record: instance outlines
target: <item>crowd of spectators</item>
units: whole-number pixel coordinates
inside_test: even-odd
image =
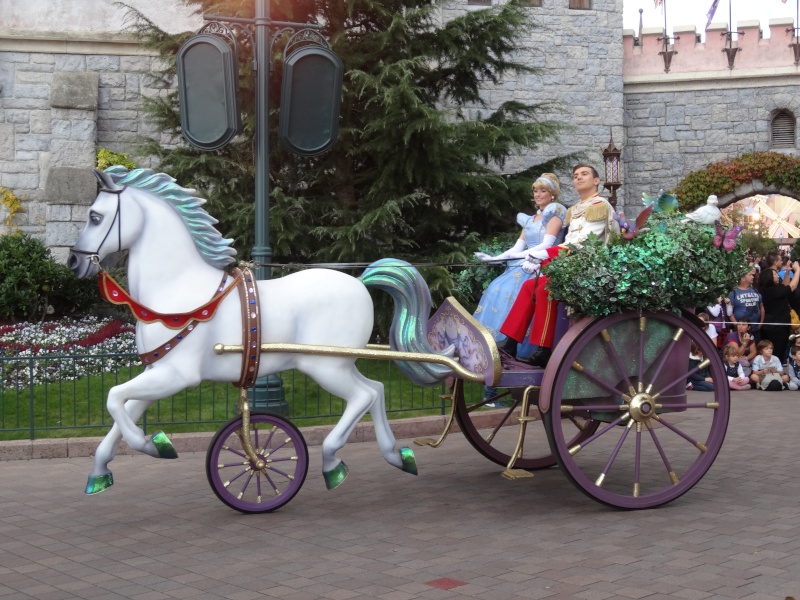
[[[797,317],[800,312],[800,263],[791,261],[785,253],[775,251],[769,254],[762,260],[753,256],[750,270],[741,278],[737,287],[726,297],[719,298],[717,304],[697,309],[697,315],[705,324],[706,333],[718,349],[725,365],[727,381],[723,383],[713,381],[707,368],[695,370],[703,361],[702,351],[693,343],[689,358],[689,370],[693,372],[687,381],[687,389],[698,391],[713,391],[715,385],[726,385],[732,390],[758,389],[771,391],[800,390],[800,321]]]

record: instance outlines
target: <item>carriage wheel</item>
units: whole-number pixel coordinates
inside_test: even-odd
[[[295,496],[302,486],[308,470],[308,450],[302,434],[292,423],[280,416],[265,411],[253,411],[250,415],[250,435],[255,450],[267,463],[263,469],[257,471],[246,456],[237,432],[242,426],[241,416],[234,417],[218,430],[211,442],[206,459],[207,477],[214,492],[221,501],[234,509],[244,513],[254,513],[271,512],[285,505]]]
[[[456,418],[461,429],[467,439],[480,454],[499,465],[507,466],[515,449],[518,437],[520,410],[524,388],[501,390],[497,396],[471,404],[466,403],[463,387],[463,381],[456,379],[452,400],[456,403]],[[513,466],[518,469],[535,470],[553,467],[556,463],[543,428],[533,423],[529,423],[524,442],[524,454]],[[593,433],[599,424],[589,420],[578,417],[568,421],[573,430],[568,434],[571,443],[579,443]],[[487,408],[486,404],[497,401],[507,404],[507,408]],[[534,397],[528,412],[531,417],[539,414]]]
[[[557,370],[545,376],[542,387],[543,398],[549,398],[549,410],[544,406],[546,427],[551,446],[563,471],[582,492],[604,504],[625,509],[640,509],[661,505],[676,499],[694,486],[711,466],[721,447],[729,419],[730,399],[725,371],[716,349],[706,334],[687,319],[665,312],[639,314],[627,313],[591,320],[587,319],[567,333],[551,359]],[[688,355],[691,341],[704,352],[715,388],[714,392],[686,392],[686,380],[690,376]],[[563,418],[588,412],[589,416],[603,422],[594,434],[579,444],[572,443],[564,433]]]

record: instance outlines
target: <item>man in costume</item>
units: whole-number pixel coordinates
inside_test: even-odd
[[[500,330],[508,338],[500,348],[515,356],[517,343],[522,342],[532,317],[533,321],[529,342],[539,348],[529,357],[517,359],[535,366],[544,367],[550,358],[555,328],[557,302],[551,298],[546,288],[548,279],[545,275],[525,282]],[[539,251],[531,251],[528,256],[529,261],[546,264],[562,251],[568,251],[568,246],[578,247],[591,234],[601,237],[607,242],[612,232],[619,232],[619,226],[614,217],[614,209],[606,199],[600,197],[597,192],[600,180],[597,170],[588,164],[580,163],[573,168],[573,184],[580,197],[580,201],[568,209],[565,220],[568,230],[563,244]]]

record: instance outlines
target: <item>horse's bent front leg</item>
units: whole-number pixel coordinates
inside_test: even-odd
[[[119,425],[115,423],[111,429],[98,446],[95,452],[93,467],[90,473],[85,492],[90,494],[102,492],[113,484],[113,479],[108,465],[115,457],[122,437]],[[125,404],[125,408],[131,419],[135,422],[139,420],[148,407],[149,403],[131,399]]]
[[[108,395],[107,406],[109,413],[119,427],[123,437],[131,448],[157,458],[163,456],[159,451],[157,444],[161,438],[158,434],[153,436],[156,442],[147,439],[144,433],[136,424],[126,410],[125,403],[134,398],[142,403],[142,413],[154,402],[160,399],[171,395],[200,382],[187,380],[180,372],[167,366],[161,367],[151,368],[130,381],[111,388]]]

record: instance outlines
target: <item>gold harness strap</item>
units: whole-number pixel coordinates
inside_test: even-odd
[[[241,375],[239,381],[233,385],[244,389],[252,387],[258,374],[260,359],[261,334],[260,307],[257,283],[251,269],[246,268],[237,271],[242,317],[242,337],[243,343]]]

